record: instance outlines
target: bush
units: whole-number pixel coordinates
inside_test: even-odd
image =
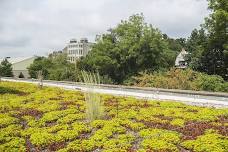
[[[205,74],[199,74],[197,78],[194,82],[196,87],[197,87],[198,90],[213,91],[225,91],[225,88],[223,88],[223,83],[225,83],[225,82],[221,76],[215,75],[210,76]]]
[[[175,89],[191,90],[206,91],[215,91],[228,92],[228,82],[225,82],[223,78],[221,76],[215,75],[209,75],[191,70],[192,69],[178,69],[172,68],[172,69],[166,72],[152,73],[148,73],[144,72],[139,74],[139,76],[133,77],[127,81],[125,82],[131,82],[126,84],[129,85],[134,85],[142,87],[154,87],[158,88]]]

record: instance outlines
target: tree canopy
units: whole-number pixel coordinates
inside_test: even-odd
[[[42,71],[42,74],[44,79],[57,80],[65,80],[74,81],[78,81],[79,79],[80,72],[79,72],[77,67],[75,67],[75,64],[69,63],[65,54],[58,55],[58,56],[54,58],[39,57],[36,59],[34,61],[28,68],[31,78],[37,78],[37,75],[38,71]]]
[[[152,27],[152,25],[148,25],[144,20],[144,16],[141,14],[135,14],[137,15],[130,16],[128,20],[124,20],[120,23],[114,28],[110,29],[107,33],[102,35],[102,40],[98,41],[98,43],[94,45],[92,50],[79,64],[81,69],[98,71],[102,75],[106,75],[112,79],[116,83],[122,83],[126,79],[131,76],[145,70],[150,71],[154,71],[167,68],[174,65],[175,53],[168,48],[168,42],[164,39],[162,34],[159,30]]]
[[[12,68],[12,64],[10,63],[9,62],[6,57],[1,63],[0,66],[0,76],[11,77],[13,76]]]
[[[201,65],[199,69],[200,70],[209,74],[216,74],[220,75],[227,80],[228,80],[228,1],[226,0],[208,0],[209,2],[209,9],[210,9],[212,13],[205,19],[205,23],[203,25],[204,29],[206,30],[208,34],[207,43],[205,48],[200,59]]]
[[[45,79],[62,80],[79,80],[80,74],[80,70],[93,71],[99,72],[102,78],[104,78],[106,82],[113,82],[119,84],[123,84],[133,76],[145,71],[149,73],[160,71],[165,71],[174,65],[176,57],[181,49],[185,48],[189,53],[186,58],[189,64],[189,67],[197,71],[204,72],[210,75],[220,75],[226,80],[228,80],[228,0],[208,0],[211,13],[205,20],[200,29],[194,29],[188,39],[180,38],[176,39],[168,37],[168,35],[162,33],[159,29],[155,28],[151,25],[146,23],[142,14],[137,14],[130,16],[127,20],[123,20],[115,27],[110,29],[93,45],[92,49],[86,57],[84,57],[77,62],[77,67],[73,64],[67,62],[65,55],[61,55],[54,58],[47,58],[41,57],[35,60],[33,64],[29,68],[29,72],[32,77],[36,78],[37,71],[42,70]]]

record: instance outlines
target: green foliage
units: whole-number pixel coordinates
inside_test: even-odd
[[[129,19],[122,21],[118,24],[116,28],[109,30],[107,34],[103,34],[102,40],[93,46],[92,51],[78,64],[81,68],[89,71],[93,71],[98,70],[101,75],[105,75],[112,79],[116,83],[122,83],[126,79],[131,76],[141,71],[146,70],[154,71],[172,66],[174,63],[175,57],[175,53],[169,49],[168,44],[159,30],[152,27],[152,25],[148,25],[144,20],[144,16],[141,14],[137,14],[129,17]]]
[[[189,53],[186,58],[189,66],[193,69],[195,70],[199,70],[200,66],[201,66],[200,59],[203,53],[208,42],[208,38],[204,29],[202,27],[200,30],[194,29],[191,34],[186,43],[186,49],[188,52]]]
[[[214,75],[210,76],[205,74],[199,74],[197,78],[196,78],[194,83],[197,89],[198,88],[200,89],[198,90],[213,91],[222,91],[227,92],[227,88],[223,86],[226,85],[227,87],[228,83],[228,82],[225,82],[221,76]]]
[[[160,88],[190,90],[214,91],[227,92],[227,88],[228,82],[225,82],[223,78],[219,76],[215,75],[209,75],[202,73],[197,72],[190,69],[182,70],[184,69],[172,69],[166,72],[154,73],[155,74],[140,73],[140,75],[136,77],[132,77],[130,85],[134,85],[144,87],[153,87]]]
[[[33,62],[28,68],[29,74],[31,78],[36,78],[38,77],[37,73],[38,75],[38,71],[42,71],[42,72],[44,79],[47,79],[48,77],[48,73],[49,75],[48,69],[52,67],[52,65],[51,61],[44,57],[39,57],[37,58],[33,61]]]
[[[221,76],[226,80],[228,80],[228,40],[227,30],[228,14],[228,1],[226,0],[208,0],[209,4],[208,3],[208,7],[211,11],[211,14],[206,18],[201,30],[197,34],[197,29],[193,31],[188,43],[189,43],[188,47],[190,51],[193,50],[192,59],[193,59],[192,66],[196,68],[197,70],[205,72],[208,74],[216,74]],[[206,31],[205,33],[203,32]]]
[[[59,80],[75,81],[79,81],[80,77],[80,73],[78,69],[75,65],[76,64],[69,63],[67,60],[67,56],[64,54],[60,55],[58,55],[58,56],[54,58],[38,57],[38,58],[34,60],[33,64],[31,64],[28,68],[31,78],[37,78],[37,75],[38,71],[42,71],[44,78],[45,79],[56,80],[61,81]]]
[[[12,77],[13,75],[12,68],[12,64],[8,62],[7,58],[6,58],[1,62],[0,67],[0,78],[1,76],[8,77]]]

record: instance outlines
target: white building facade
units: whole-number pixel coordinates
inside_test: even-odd
[[[188,54],[189,53],[184,50],[186,49],[182,49],[182,50],[176,58],[175,63],[175,67],[183,69],[187,68],[187,64],[186,57]]]
[[[75,39],[71,39],[69,43],[67,44],[67,48],[66,50],[67,54],[67,58],[69,62],[73,63],[77,62],[75,61],[81,57],[86,56],[91,49],[92,43],[87,41],[89,40],[86,38],[81,38],[80,41],[78,41]]]

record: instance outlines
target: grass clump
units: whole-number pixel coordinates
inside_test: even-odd
[[[89,121],[92,121],[97,119],[101,119],[103,115],[103,104],[102,104],[100,95],[94,91],[95,88],[99,88],[100,83],[100,79],[99,74],[84,72],[86,71],[82,71],[83,80],[86,85],[88,89],[86,93],[85,91],[86,110],[87,117]]]

